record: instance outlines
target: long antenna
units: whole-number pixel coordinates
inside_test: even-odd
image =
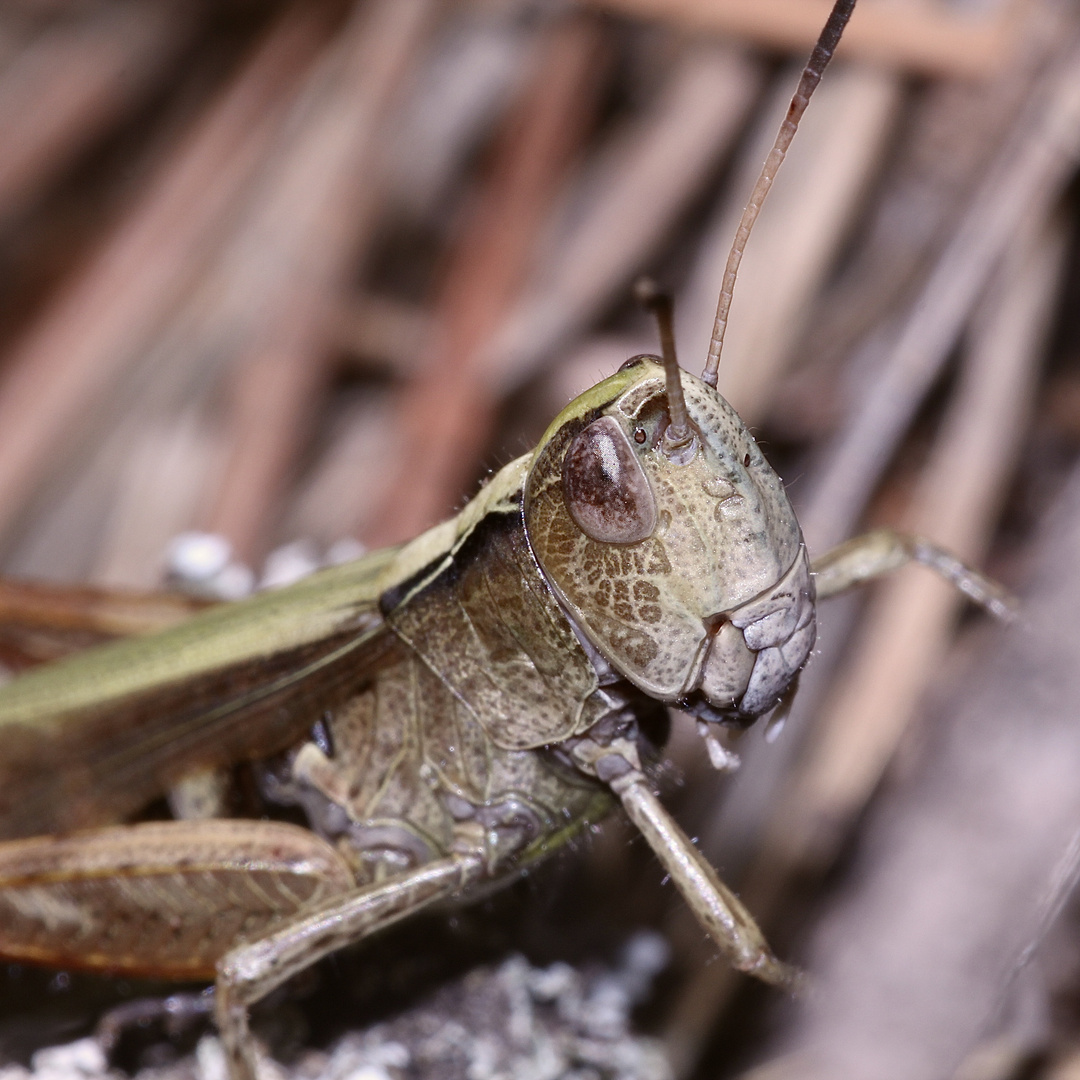
[[[702,375],[703,382],[715,387],[735,281],[749,234],[794,136],[802,116],[832,56],[857,0],[837,0],[805,68],[777,137],[742,215],[726,265],[706,365]]]

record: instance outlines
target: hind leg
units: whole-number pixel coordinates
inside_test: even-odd
[[[234,948],[219,961],[216,986],[215,1016],[229,1064],[231,1080],[256,1080],[256,1060],[248,1025],[248,1008],[292,976],[333,951],[356,942],[437,901],[450,897],[483,875],[483,861],[479,855],[458,855],[439,860],[329,900],[318,907],[302,912],[262,938]]]

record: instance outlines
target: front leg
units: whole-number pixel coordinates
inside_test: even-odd
[[[953,554],[924,538],[887,529],[879,529],[853,538],[821,555],[811,563],[818,599],[825,599],[881,576],[910,562],[920,563],[937,572],[973,601],[998,618],[1007,621],[1015,615],[1015,600],[1005,589],[976,570],[966,565]]]
[[[566,742],[565,747],[580,770],[606,782],[622,803],[626,811],[702,925],[734,967],[772,985],[795,992],[801,991],[805,978],[801,972],[777,959],[750,913],[722,881],[653,792],[641,768],[638,727],[635,719],[616,715],[593,728],[586,736]]]
[[[802,990],[806,977],[798,970],[777,959],[750,913],[719,877],[653,793],[645,777],[634,769],[610,783],[631,819],[640,831],[699,921],[735,968],[772,985],[795,992]]]
[[[335,950],[354,943],[435,902],[449,898],[484,875],[484,860],[479,854],[466,853],[433,862],[374,885],[367,886],[303,912],[264,937],[231,950],[217,964],[215,1016],[228,1061],[231,1080],[257,1080],[256,1061],[248,1025],[248,1007],[294,975]]]

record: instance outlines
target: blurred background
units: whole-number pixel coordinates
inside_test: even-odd
[[[531,447],[561,407],[636,352],[658,351],[654,326],[631,302],[631,282],[646,271],[675,293],[680,361],[700,372],[734,226],[830,5],[824,0],[1,0],[0,5],[0,571],[17,578],[145,589],[192,577],[227,598],[413,535],[460,508],[486,474]],[[632,1022],[661,1052],[656,1074],[578,1062],[579,1076],[1016,1080],[1080,1079],[1080,911],[1071,895],[1080,853],[1080,618],[1080,338],[1075,176],[1080,155],[1080,11],[1067,0],[861,0],[837,59],[813,101],[749,245],[736,291],[719,383],[786,482],[814,556],[864,528],[889,525],[926,535],[982,567],[1024,599],[1018,623],[1000,629],[920,569],[828,606],[794,713],[777,742],[749,732],[734,777],[714,774],[690,722],[675,723],[662,794],[781,952],[811,968],[818,992],[798,1005],[731,974],[620,819],[475,914],[393,938],[322,976],[353,1002],[353,1023],[415,1003],[475,963],[522,952],[535,963],[609,963],[642,927],[663,934],[669,959]],[[49,1038],[72,1039],[86,1020],[36,1020],[28,986],[56,1005],[72,984],[13,968],[0,994],[0,1052],[17,1061]],[[174,542],[191,531],[225,538],[211,551]]]

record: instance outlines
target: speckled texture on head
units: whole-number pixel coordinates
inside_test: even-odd
[[[570,405],[552,425],[535,454],[525,489],[525,526],[537,559],[579,626],[618,670],[649,695],[672,702],[694,688],[709,633],[704,620],[742,605],[772,587],[796,562],[803,538],[780,481],[737,414],[718,393],[690,374],[682,373],[687,408],[702,445],[691,461],[681,465],[665,455],[661,439],[667,419],[664,374],[658,361],[642,357]],[[563,461],[576,437],[603,416],[620,424],[655,497],[657,523],[652,535],[633,543],[611,543],[589,537],[574,519],[564,494]]]

